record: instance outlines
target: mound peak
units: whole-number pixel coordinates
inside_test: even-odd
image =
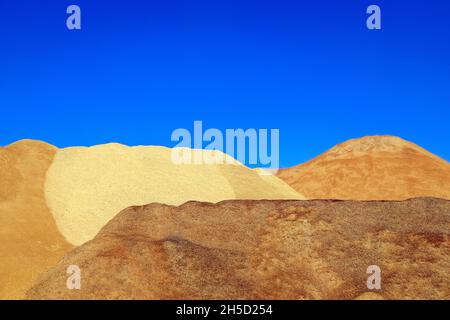
[[[403,139],[399,137],[386,135],[377,135],[373,136],[365,136],[361,138],[357,138],[351,139],[337,145],[328,151],[329,153],[338,154],[344,154],[348,152],[382,152],[380,151],[394,152],[406,147],[412,147],[416,148],[417,146],[410,142]]]
[[[326,152],[326,155],[332,157],[340,157],[353,156],[356,154],[368,154],[378,152],[401,152],[408,149],[425,155],[440,161],[444,160],[413,143],[397,136],[383,135],[375,135],[373,136],[365,136],[360,138],[356,138],[348,140],[335,146]]]
[[[50,149],[55,150],[58,148],[44,141],[32,139],[22,139],[14,142],[3,148],[31,148]]]

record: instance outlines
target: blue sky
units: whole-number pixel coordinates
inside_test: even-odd
[[[308,160],[338,143],[354,137],[378,134],[396,135],[412,141],[446,159],[450,160],[450,26],[448,22],[450,1],[394,1],[326,1],[322,0],[298,1],[171,0],[165,1],[118,0],[114,1],[0,0],[0,111],[0,146],[24,138],[41,139],[58,146],[89,145],[114,141],[131,145],[150,144],[174,146],[169,137],[175,128],[192,128],[194,120],[202,120],[204,128],[280,128],[280,165],[286,167]],[[71,4],[80,5],[82,12],[82,31],[69,31],[66,27],[66,7]],[[366,7],[371,4],[380,5],[382,12],[382,30],[372,31],[366,28]]]

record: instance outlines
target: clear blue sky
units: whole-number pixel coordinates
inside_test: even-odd
[[[202,120],[206,128],[280,128],[280,165],[286,167],[308,160],[336,144],[350,138],[378,134],[396,135],[412,141],[449,161],[450,157],[449,139],[450,135],[450,2],[437,0],[389,1],[260,0],[256,1],[212,0],[201,1],[83,0],[59,1],[54,0],[14,1],[0,0],[0,146],[24,138],[41,139],[58,146],[89,145],[114,141],[131,145],[150,144],[174,146],[169,137],[175,128],[192,128],[193,120]],[[376,3],[382,8],[382,31],[371,31],[366,28],[366,7]],[[82,31],[69,31],[66,27],[66,6],[78,4],[82,11]]]

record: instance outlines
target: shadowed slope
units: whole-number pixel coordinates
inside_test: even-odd
[[[0,148],[0,285],[0,299],[22,299],[25,293],[40,274],[55,265],[72,246],[68,244],[58,230],[52,215],[46,205],[44,195],[44,182],[46,172],[53,158],[56,148],[43,142],[27,140],[23,140],[6,147]]]

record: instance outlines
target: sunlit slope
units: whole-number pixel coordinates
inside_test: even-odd
[[[176,205],[192,200],[216,203],[228,199],[303,199],[303,197],[275,176],[263,178],[256,172],[239,163],[229,164],[177,164],[171,159],[172,149],[158,146],[149,146],[129,147],[118,144],[107,144],[91,147],[77,147],[62,149],[58,151],[47,174],[45,191],[47,203],[51,209],[60,230],[69,242],[78,245],[92,239],[103,226],[118,212],[130,206],[147,204],[154,202]]]

